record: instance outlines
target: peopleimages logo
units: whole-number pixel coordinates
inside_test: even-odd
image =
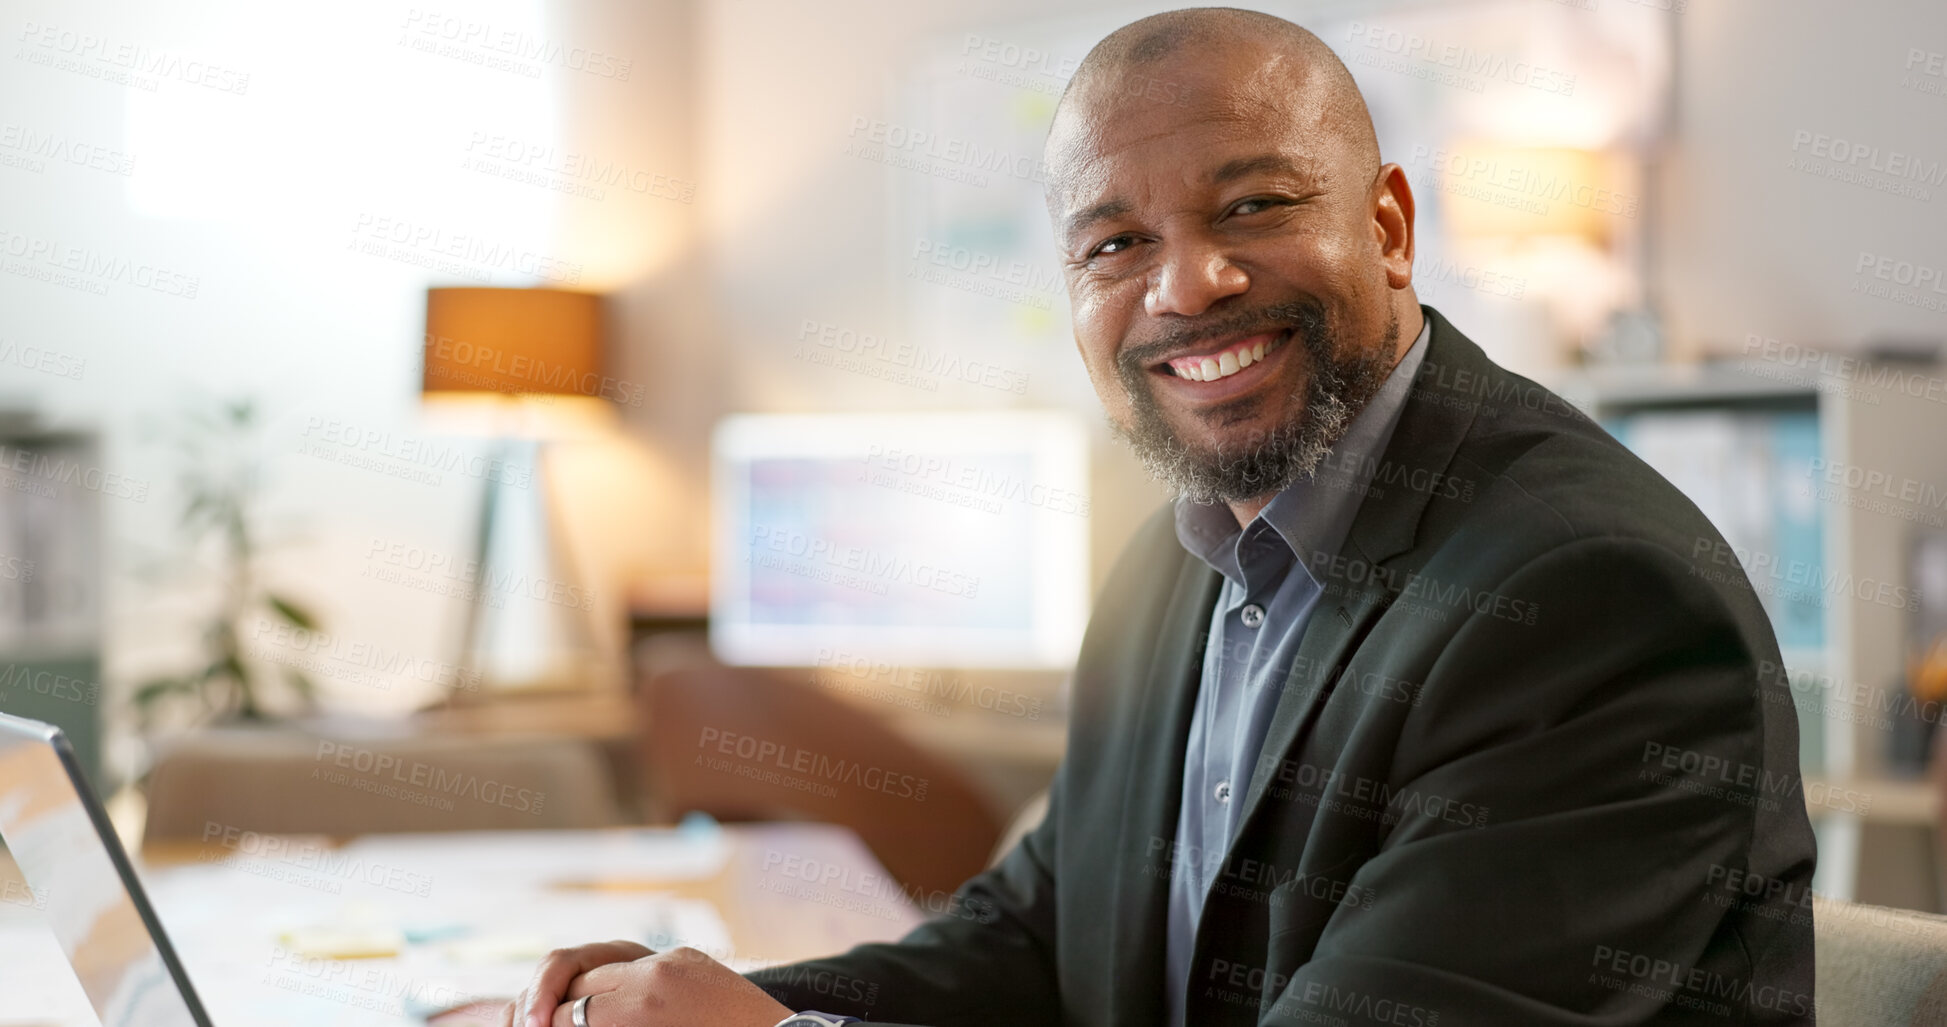
[[[1793,133],[1792,151],[1809,152],[1812,156],[1848,165],[1857,166],[1895,178],[1915,180],[1937,187],[1947,183],[1947,166],[1937,159],[1930,160],[1922,156],[1800,128]]]
[[[539,815],[543,810],[546,796],[540,791],[517,787],[469,773],[458,772],[417,760],[320,739],[315,761],[369,776],[351,780],[340,774],[327,781],[448,810],[452,809],[451,797],[472,799],[487,804]],[[426,792],[401,791],[393,787],[392,782],[411,786]],[[312,775],[324,780],[322,765]]]
[[[97,705],[101,689],[99,683],[69,676],[34,665],[15,663],[0,671],[0,700],[29,692],[48,698],[84,704],[90,706]],[[0,560],[0,578],[6,577],[6,560],[17,559],[9,557]]]
[[[1943,275],[1940,268],[1899,259],[1886,255],[1859,251],[1855,265],[1855,274],[1870,274],[1876,279],[1913,287],[1935,293],[1947,293],[1947,275]]]
[[[1446,183],[1434,182],[1434,187],[1505,206],[1515,206],[1539,214],[1548,213],[1548,203],[1559,203],[1621,217],[1636,218],[1640,209],[1640,198],[1634,194],[1622,193],[1572,176],[1541,163],[1531,165],[1493,155],[1484,156],[1415,145],[1407,162],[1446,176]],[[1486,192],[1470,192],[1466,186],[1478,186]],[[1504,200],[1522,200],[1526,203],[1500,202]]]
[[[534,390],[519,383],[527,383],[558,393],[570,393],[609,400],[634,408],[642,407],[645,387],[598,373],[524,354],[509,354],[493,347],[429,334],[424,338],[439,362],[428,375],[447,379],[447,384],[500,392],[519,393]]]
[[[999,512],[999,502],[1018,502],[1028,507],[1057,513],[1086,516],[1090,509],[1090,498],[1083,493],[995,470],[976,461],[929,452],[905,450],[873,444],[862,461],[871,472],[883,472],[884,478],[873,478],[872,483],[917,492],[908,485],[936,484],[972,500],[994,503],[989,512]]]
[[[533,468],[475,452],[470,445],[436,443],[315,414],[309,418],[300,436],[312,441],[299,449],[306,455],[437,485],[443,473],[455,473],[525,489],[532,485]]]
[[[1363,47],[1368,53],[1352,52],[1354,62],[1454,85],[1479,93],[1485,80],[1497,80],[1564,97],[1573,96],[1577,76],[1517,58],[1397,29],[1355,21],[1351,22],[1345,39],[1348,46]],[[1396,67],[1374,61],[1382,55],[1398,62]]]
[[[414,7],[409,9],[402,27],[401,45],[480,63],[537,77],[539,70],[523,62],[559,67],[617,81],[629,81],[634,59],[569,44],[532,33],[523,28],[508,28],[456,15]],[[479,59],[488,57],[501,58],[498,64]]]
[[[45,451],[0,445],[0,471],[8,471],[64,485],[78,485],[84,489],[113,497],[145,502],[151,483],[92,465],[50,456]]]
[[[926,377],[935,380],[928,382],[937,391],[937,379],[948,378],[1019,395],[1027,391],[1030,374],[988,362],[972,359],[906,342],[895,342],[883,336],[860,332],[812,319],[804,319],[797,338],[801,352],[806,341],[836,354],[870,359]]]
[[[0,150],[15,151],[0,162],[19,166],[23,163],[29,165],[28,169],[39,173],[46,159],[126,177],[132,174],[135,163],[135,156],[108,147],[76,139],[54,132],[38,131],[16,123],[0,124]]]
[[[881,153],[897,153],[912,157],[936,160],[976,171],[1009,176],[1023,180],[1044,183],[1048,182],[1048,169],[1037,154],[984,144],[972,139],[942,134],[926,129],[855,115],[851,120],[848,135],[856,149],[859,142],[883,148]]]
[[[503,605],[496,600],[509,595],[586,611],[595,609],[593,592],[576,584],[483,565],[478,559],[460,559],[446,553],[374,537],[367,547],[367,573],[360,575],[475,601],[486,601],[498,608]]]
[[[807,535],[789,528],[755,524],[751,531],[752,551],[765,550],[807,561],[819,562],[872,579],[911,586],[958,597],[973,598],[978,595],[980,577],[895,554],[878,552],[866,547],[838,545],[827,539]]]
[[[70,380],[80,380],[86,372],[87,359],[32,345],[22,347],[10,341],[0,340],[0,363],[8,363],[30,370]]]
[[[3,264],[8,272],[102,295],[110,284],[123,284],[186,300],[193,300],[198,294],[201,278],[180,271],[83,246],[0,228],[0,254],[18,261]]]
[[[742,760],[744,768],[767,772],[769,767],[904,798],[924,801],[929,787],[929,779],[889,771],[842,758],[836,758],[795,746],[789,746],[770,740],[707,727],[702,729],[697,748]],[[728,769],[713,764],[710,769]],[[791,784],[784,779],[772,783]],[[757,776],[747,773],[740,776]]]
[[[829,685],[839,676],[868,685],[916,693],[930,699],[942,699],[954,704],[969,704],[984,711],[1032,720],[1039,720],[1043,704],[1041,698],[991,684],[982,685],[976,689],[966,677],[945,675],[938,671],[905,667],[874,659],[858,654],[825,647],[819,649],[814,659],[814,667],[829,673],[813,676],[813,683]],[[951,715],[951,708],[943,708],[944,715]]]
[[[247,92],[251,74],[140,43],[103,36],[91,32],[27,21],[16,37],[25,47],[18,53],[33,63],[47,64],[53,55],[61,55],[58,68],[154,91],[156,81],[167,79],[239,96]]]
[[[423,897],[429,896],[433,885],[432,876],[342,853],[327,843],[266,834],[206,820],[201,840],[245,859],[261,861],[272,866],[252,868],[247,864],[238,864],[238,868],[272,879],[288,879],[300,885],[338,884],[345,880]],[[288,878],[283,873],[265,873],[266,869],[285,869],[300,872]],[[206,862],[220,857],[205,852]],[[340,893],[340,887],[320,889]],[[309,879],[303,875],[315,875],[323,880]]]

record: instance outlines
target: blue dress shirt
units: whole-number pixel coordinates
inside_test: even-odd
[[[1341,546],[1395,426],[1427,346],[1430,321],[1314,474],[1279,493],[1241,530],[1228,505],[1176,502],[1175,519],[1179,542],[1225,578],[1212,613],[1194,713],[1189,730],[1176,841],[1170,865],[1165,990],[1171,1027],[1183,1027],[1195,935],[1205,896],[1234,836],[1238,810],[1305,629],[1323,589],[1308,569],[1310,553],[1334,554]]]

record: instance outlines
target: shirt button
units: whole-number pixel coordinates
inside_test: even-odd
[[[1229,781],[1225,780],[1217,783],[1213,790],[1213,796],[1218,803],[1223,804],[1227,804],[1231,795],[1231,785]]]
[[[1241,609],[1242,624],[1249,628],[1256,628],[1263,622],[1265,613],[1262,607],[1256,604],[1248,604]]]

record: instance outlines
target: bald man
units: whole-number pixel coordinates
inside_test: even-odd
[[[856,1018],[920,1025],[1567,1025],[1812,1023],[1811,834],[1799,789],[1796,723],[1770,624],[1725,542],[1690,502],[1557,396],[1499,367],[1412,291],[1415,203],[1400,166],[1381,162],[1368,112],[1344,65],[1311,33],[1263,13],[1200,8],[1143,18],[1102,40],[1064,92],[1047,144],[1049,198],[1083,363],[1115,429],[1179,496],[1141,528],[1104,587],[1075,671],[1069,745],[1043,822],[995,867],[964,884],[954,908],[893,943],[740,977],[700,953],[609,943],[554,954],[512,1012],[532,1024],[653,1025],[820,1025]]]

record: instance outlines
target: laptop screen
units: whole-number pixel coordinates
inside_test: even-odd
[[[0,715],[0,833],[70,962],[103,1027],[206,1027],[177,967],[119,845],[98,806],[82,794],[77,767],[58,732],[35,722]]]

